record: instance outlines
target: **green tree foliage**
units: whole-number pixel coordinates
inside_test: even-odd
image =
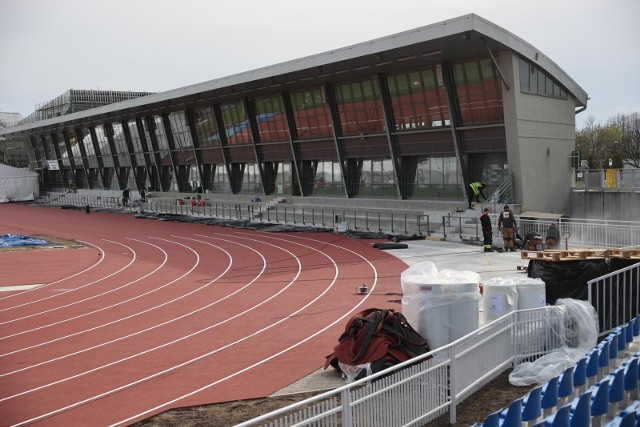
[[[618,147],[621,136],[620,130],[616,125],[611,123],[603,125],[596,121],[594,117],[590,116],[587,120],[584,127],[576,132],[576,149],[580,151],[582,158],[588,162],[588,167],[592,169],[615,168],[622,168],[622,160],[618,151]]]
[[[627,115],[618,115],[610,120],[611,125],[616,127],[619,131],[620,135],[616,148],[617,153],[623,162],[636,168],[640,167],[640,113],[635,112]]]
[[[625,164],[634,167],[640,167],[640,113],[634,112],[626,115],[618,115],[610,119],[604,125],[596,121],[593,116],[588,117],[584,127],[576,131],[576,149],[580,151],[582,158],[588,162],[588,167],[592,169],[611,168],[622,168]]]

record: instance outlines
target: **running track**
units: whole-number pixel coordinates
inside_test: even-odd
[[[366,307],[398,307],[389,294],[401,292],[400,275],[407,265],[391,255],[373,248],[373,240],[358,240],[331,233],[269,233],[223,227],[139,219],[130,214],[79,211],[17,204],[0,205],[0,234],[49,235],[83,242],[84,248],[10,252],[0,252],[0,286],[42,283],[31,290],[0,292],[0,425],[101,426],[127,425],[172,408],[268,396],[323,366],[350,316]],[[359,284],[366,284],[371,292],[365,296],[355,294]]]

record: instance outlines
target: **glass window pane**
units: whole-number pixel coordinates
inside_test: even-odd
[[[254,101],[254,106],[256,114],[255,120],[258,128],[259,140],[264,142],[273,141],[289,141],[289,136],[288,125],[286,119],[286,115],[284,109],[284,105],[280,96],[272,96],[274,97],[259,98]]]
[[[329,109],[325,99],[323,88],[315,88],[291,93],[291,100],[295,127],[297,132],[297,138],[302,139],[329,136],[333,135],[331,124]]]
[[[249,122],[242,102],[235,103],[222,105],[221,108],[222,116],[228,143],[230,145],[253,143],[253,138],[250,129]]]
[[[195,121],[195,125],[199,142],[201,147],[220,146],[220,137],[215,116],[214,109],[211,107],[202,107],[193,110]]]
[[[336,85],[336,101],[339,115],[342,134],[349,135],[364,133],[373,133],[385,131],[386,129],[380,96],[380,91],[376,79],[361,81]]]

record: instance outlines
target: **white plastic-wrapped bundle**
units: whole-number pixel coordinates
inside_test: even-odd
[[[555,314],[547,318],[559,318],[554,322],[550,322],[547,326],[547,334],[557,348],[532,362],[525,362],[517,365],[509,375],[510,383],[517,386],[526,386],[534,384],[541,384],[560,374],[568,367],[573,365],[597,344],[598,332],[598,317],[594,308],[586,300],[566,299],[558,299],[555,306],[546,306],[545,311]]]
[[[545,284],[541,279],[536,278],[521,277],[517,279],[518,305],[518,310],[522,310],[543,307],[546,305],[546,297]]]
[[[506,314],[518,309],[519,300],[517,284],[514,278],[498,278],[489,279],[488,281],[483,282],[483,310],[485,323],[488,323],[505,315]]]
[[[431,349],[437,348],[447,344],[479,328],[478,316],[480,295],[479,288],[480,277],[477,273],[469,271],[438,270],[432,262],[427,261],[415,265],[404,271],[401,276],[401,281],[403,292],[402,306],[404,315],[412,326],[426,339]]]

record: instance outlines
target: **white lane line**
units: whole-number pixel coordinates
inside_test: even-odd
[[[94,295],[90,297],[70,303],[55,307],[28,315],[12,319],[4,322],[0,322],[0,325],[3,325],[26,319],[38,316],[65,308],[96,298],[102,295],[110,293],[118,289],[116,288],[100,294]],[[94,284],[105,280],[123,271],[131,266],[137,258],[135,252],[129,247],[122,245],[126,247],[133,255],[129,263],[120,269],[108,275],[76,288],[54,295],[57,296],[71,292],[77,291],[77,290],[88,287]],[[37,302],[52,298],[52,296],[35,301]],[[8,335],[10,336],[0,337],[1,340],[16,335]]]
[[[1,340],[36,331],[51,327],[87,316],[100,312],[124,303],[130,301],[131,299],[109,306],[103,307],[99,309],[52,323],[9,335],[8,336],[0,337]],[[95,296],[99,296],[130,285],[135,283],[151,275],[162,268],[167,261],[167,254],[160,248],[154,245],[150,245],[155,247],[164,253],[164,259],[162,263],[152,271],[139,278],[129,282],[124,285],[104,293]],[[63,337],[34,345],[7,353],[0,354],[0,357],[2,357],[30,349],[73,336],[75,334],[71,334]],[[100,280],[103,280],[118,273],[122,269],[111,274]],[[129,265],[135,260],[135,255],[134,258]],[[92,299],[93,297],[84,300]],[[123,269],[128,267],[126,265]]]
[[[41,287],[45,285],[44,283],[39,283],[41,284],[33,284],[11,285],[0,285],[0,292],[20,291],[21,290],[30,290],[37,287]]]
[[[287,319],[284,318],[258,331],[209,352],[201,355],[148,376],[100,394],[75,403],[14,425],[15,427],[37,421],[99,399],[129,388],[179,369],[183,367],[191,364],[231,347],[277,325]],[[256,305],[225,320],[178,339],[115,362],[104,366],[110,366],[116,363],[136,357],[141,354],[148,353],[175,343],[214,328],[230,321],[256,309],[285,291],[294,284],[301,273],[302,267],[298,258],[291,252],[283,248],[279,248],[275,245],[265,242],[260,242],[267,245],[275,247],[288,253],[298,262],[298,270],[294,278],[282,289],[272,296]],[[335,262],[331,260],[334,266],[335,271],[334,278],[329,286],[317,297],[299,310],[300,311],[312,304],[329,290],[335,282],[338,274],[338,269]],[[202,237],[211,238],[210,236],[206,236],[198,235]],[[7,400],[11,397],[8,397],[1,400]]]
[[[55,281],[48,283],[42,286],[38,289],[41,289],[54,285],[70,279],[84,273],[89,271],[95,268],[104,261],[106,255],[103,249],[96,245],[90,243],[84,242],[80,242],[93,247],[100,251],[100,257],[99,261],[81,271]],[[65,293],[74,291],[76,289],[70,289],[70,290],[50,296],[36,300],[2,309],[0,309],[0,312],[6,311],[21,307],[55,297],[62,295]],[[0,298],[0,301],[19,296],[32,291],[31,290],[27,290],[27,291],[5,296]]]
[[[164,322],[133,333],[80,350],[54,358],[29,366],[13,371],[0,374],[0,378],[28,370],[83,353],[121,341],[169,324],[187,317],[212,306],[230,297],[248,286],[248,284],[231,294],[201,308]],[[225,270],[218,276],[199,289],[206,287],[222,278],[230,269],[233,263],[231,255],[224,249],[206,242],[201,242],[219,249],[226,254],[229,261],[228,265]],[[120,319],[105,325],[101,325],[87,330],[77,332],[72,335],[74,336],[101,328],[101,327],[121,321]],[[0,401],[5,400],[3,397]],[[197,291],[195,290],[189,293]]]
[[[373,293],[378,283],[378,274],[374,265],[367,259],[361,255],[353,251],[334,244],[309,238],[300,237],[296,236],[296,238],[328,244],[337,248],[350,252],[359,257],[364,261],[369,264],[374,274],[374,280],[371,288],[371,292],[366,295],[349,311],[342,316],[320,330],[295,344],[228,376],[208,384],[190,392],[125,419],[112,424],[108,427],[113,427],[129,423],[134,420],[167,407],[179,401],[201,392],[225,381],[244,373],[269,361],[293,349],[314,338],[353,314],[360,306],[364,304]],[[289,318],[283,318],[283,319],[251,335],[253,336]],[[293,313],[290,317],[295,315],[316,301],[316,298],[304,307]],[[320,254],[328,256],[319,250]],[[320,298],[324,293],[317,297]],[[335,265],[336,270],[339,268]],[[329,287],[325,292],[329,291]]]

